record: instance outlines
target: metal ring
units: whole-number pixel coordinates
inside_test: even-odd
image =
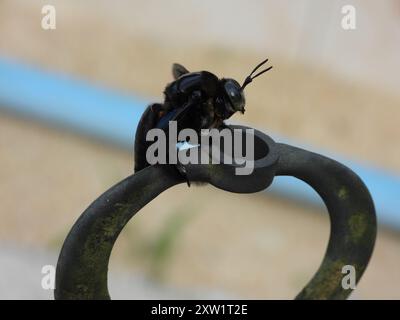
[[[356,269],[356,280],[359,281],[371,257],[376,237],[376,220],[374,206],[369,192],[358,176],[348,168],[333,160],[311,152],[275,142],[260,131],[254,130],[255,140],[255,153],[261,155],[255,163],[254,171],[249,176],[238,176],[234,174],[235,165],[224,164],[214,165],[189,165],[185,168],[191,181],[204,181],[224,190],[233,192],[246,193],[256,192],[264,189],[270,185],[275,175],[288,175],[296,177],[304,181],[314,188],[322,198],[328,209],[331,223],[331,233],[326,254],[318,271],[296,298],[301,299],[344,299],[351,293],[351,289],[346,290],[342,286],[342,266],[351,265]],[[113,246],[122,229],[139,210],[165,190],[177,184],[185,182],[172,165],[154,165],[135,173],[108,190],[92,203],[82,214],[72,228],[63,245],[57,264],[55,299],[110,299],[107,284],[108,263]],[[231,126],[232,128],[249,129],[241,126]]]

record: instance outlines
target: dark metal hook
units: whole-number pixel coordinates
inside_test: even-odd
[[[262,132],[255,130],[255,153],[259,155],[253,173],[247,176],[237,176],[233,175],[234,165],[190,165],[185,167],[191,181],[206,181],[221,189],[233,192],[247,193],[260,191],[271,185],[274,175],[290,175],[302,180],[314,188],[324,201],[330,215],[331,231],[326,253],[319,269],[311,280],[298,295],[296,299],[345,299],[353,290],[344,289],[341,284],[343,276],[341,268],[345,265],[352,265],[356,271],[356,282],[358,282],[366,268],[372,254],[376,236],[376,219],[374,205],[368,190],[359,177],[347,167],[333,160],[317,154],[287,145],[276,143]],[[128,177],[108,190],[92,203],[79,218],[72,228],[65,241],[57,263],[55,299],[110,299],[107,284],[108,263],[113,246],[119,234],[131,218],[144,206],[168,188],[186,181],[176,171],[174,167],[166,165],[154,165]],[[230,126],[236,128],[249,129],[241,126]]]

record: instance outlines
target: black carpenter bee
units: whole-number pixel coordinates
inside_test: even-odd
[[[146,151],[151,142],[146,141],[147,132],[151,129],[155,128],[159,128],[167,132],[169,121],[176,121],[177,125],[178,131],[188,127],[198,132],[202,129],[220,128],[224,127],[224,120],[229,119],[234,113],[238,112],[245,113],[245,103],[244,88],[255,78],[271,69],[271,66],[253,75],[258,69],[268,61],[268,58],[255,67],[241,86],[236,80],[229,78],[224,78],[220,79],[212,73],[207,71],[193,72],[189,72],[186,68],[179,64],[173,64],[172,71],[175,80],[167,85],[164,91],[164,103],[154,103],[148,106],[144,112],[139,122],[136,133],[134,149],[135,165],[135,172],[143,169],[149,165],[146,159]]]

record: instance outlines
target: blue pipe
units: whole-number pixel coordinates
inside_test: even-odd
[[[51,123],[106,140],[127,148],[132,149],[135,130],[140,117],[149,100],[114,91],[99,85],[93,85],[66,75],[49,72],[0,56],[0,109],[7,110],[13,113]],[[379,222],[383,224],[400,230],[400,174],[386,171],[368,164],[352,161],[340,156],[314,149],[316,152],[325,154],[347,165],[361,177],[368,187],[375,202]],[[293,178],[283,177],[278,177],[272,186],[271,190],[285,196],[313,204],[321,204],[319,197],[304,183]],[[302,144],[291,141],[279,136],[271,134],[276,141],[287,142],[293,145],[301,146]],[[309,146],[305,146],[309,150],[314,150]]]

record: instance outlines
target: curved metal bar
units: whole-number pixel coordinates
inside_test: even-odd
[[[356,278],[358,282],[366,268],[372,253],[376,235],[376,220],[374,206],[369,192],[358,176],[348,168],[333,160],[311,152],[283,144],[278,144],[261,132],[255,130],[255,152],[261,156],[256,162],[253,173],[248,176],[235,176],[233,171],[236,165],[186,165],[187,172],[192,181],[200,181],[207,182],[221,189],[232,192],[248,193],[256,192],[268,187],[275,175],[288,175],[296,177],[304,181],[314,188],[322,198],[328,209],[331,223],[331,232],[326,254],[318,271],[297,297],[297,299],[344,299],[352,292],[341,287],[343,277],[342,268],[346,265],[352,265],[356,271]],[[57,265],[55,299],[110,299],[107,284],[108,263],[113,246],[120,232],[133,215],[162,192],[171,187],[184,181],[174,166],[164,165],[155,165],[142,170],[127,178],[108,190],[89,206],[74,225],[64,243]]]
[[[358,283],[367,266],[373,251],[376,235],[376,216],[373,201],[367,188],[358,176],[346,166],[326,157],[288,145],[277,143],[280,156],[277,168],[277,175],[293,176],[309,184],[322,198],[329,212],[331,228],[327,250],[321,265],[311,280],[298,295],[295,299],[345,299],[351,294],[352,290],[342,288],[342,280],[344,276],[342,272],[343,266],[350,265],[354,267],[356,272],[356,282]]]
[[[107,284],[107,278],[109,258],[116,239],[126,224],[139,210],[165,190],[177,184],[184,182],[183,178],[175,173],[172,166],[159,166],[155,165],[142,170],[135,174],[128,177],[108,190],[92,203],[82,214],[69,233],[63,245],[58,261],[56,273],[56,280],[55,299],[110,299]]]

